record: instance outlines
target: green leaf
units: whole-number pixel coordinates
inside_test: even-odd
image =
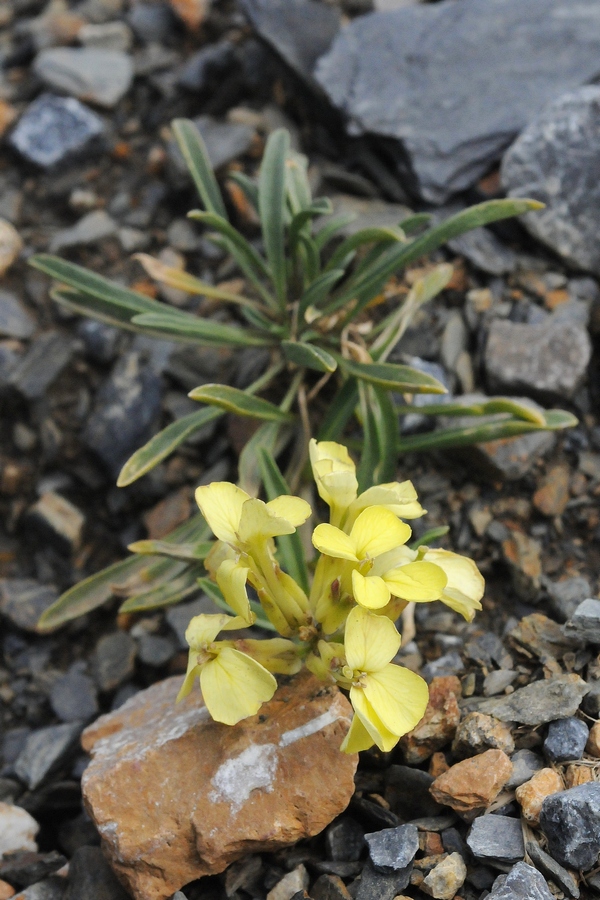
[[[117,487],[124,487],[132,483],[150,471],[192,435],[207,424],[223,415],[222,411],[211,408],[206,408],[182,417],[163,429],[132,455],[122,468],[117,481]]]
[[[279,536],[276,540],[284,570],[298,583],[307,595],[310,589],[302,543],[299,534],[296,532],[290,535]],[[258,461],[267,499],[272,500],[282,495],[289,495],[291,491],[281,472],[273,455],[263,446],[258,449]]]
[[[244,173],[233,171],[228,174],[228,180],[232,181],[241,188],[246,198],[254,210],[258,213],[258,186],[256,182]]]
[[[302,229],[314,218],[321,215],[327,215],[331,213],[331,203],[328,198],[318,198],[313,201],[309,207],[301,209],[293,217],[290,224],[289,233],[289,243],[292,250],[298,241],[298,237]]]
[[[227,213],[205,144],[198,130],[191,120],[184,119],[175,119],[172,123],[173,132],[199,194],[207,210],[227,219]]]
[[[389,481],[394,478],[397,456],[398,418],[394,411],[387,392],[370,384],[360,383],[358,387],[360,404],[359,406],[364,436],[363,447],[357,473],[360,493],[375,484]]]
[[[407,236],[411,235],[420,230],[428,224],[429,224],[432,218],[432,215],[428,213],[418,213],[408,217],[400,222],[399,226]]]
[[[282,341],[281,346],[282,353],[287,360],[294,363],[299,366],[308,368],[322,372],[332,372],[336,370],[337,366],[336,360],[325,350],[312,344],[302,342]]]
[[[302,320],[307,310],[312,307],[318,308],[321,303],[328,295],[333,286],[342,278],[345,273],[343,269],[338,268],[326,272],[316,278],[302,296],[299,306],[299,316]]]
[[[133,553],[144,556],[152,555],[159,556],[164,556],[171,559],[182,560],[193,562],[204,560],[214,546],[214,541],[193,543],[184,543],[174,544],[164,540],[152,540],[148,539],[135,542],[128,546],[128,550]]]
[[[339,236],[340,232],[357,219],[357,213],[347,213],[333,217],[320,228],[313,237],[319,251],[322,251],[332,239]]]
[[[485,416],[502,413],[513,416],[542,428],[547,428],[546,413],[542,410],[536,409],[526,404],[507,398],[498,397],[479,402],[469,403],[463,403],[459,400],[448,404],[429,404],[418,408],[418,414],[423,415],[466,416]],[[410,405],[402,406],[398,405],[395,410],[401,414],[409,414],[415,411],[414,407]]]
[[[416,541],[410,544],[411,549],[415,550],[424,545],[427,545],[445,535],[449,532],[450,528],[446,525],[432,528],[427,531]]]
[[[349,374],[363,381],[401,393],[410,393],[444,394],[448,391],[441,382],[429,375],[409,366],[386,363],[360,363],[345,359],[336,355],[340,367]]]
[[[164,310],[164,305],[142,294],[121,286],[80,266],[47,254],[39,254],[29,258],[28,262],[31,266],[83,294],[103,302],[117,317],[122,316],[128,322],[132,315],[138,313]]]
[[[336,250],[332,256],[328,264],[327,269],[339,267],[340,263],[348,256],[364,245],[369,244],[387,245],[395,243],[406,243],[406,236],[404,232],[401,228],[388,227],[369,227],[354,233],[344,240]]]
[[[237,415],[250,417],[272,422],[290,422],[294,420],[293,415],[280,409],[279,407],[264,399],[250,395],[246,392],[226,385],[214,384],[206,384],[193,389],[188,395],[190,399],[217,406],[226,411]]]
[[[214,347],[219,346],[223,347],[236,346],[244,347],[249,346],[268,346],[273,344],[273,338],[255,333],[236,326],[227,325],[213,320],[188,315],[184,316],[174,315],[170,312],[144,313],[134,316],[132,320],[133,324],[146,327],[175,339]]]
[[[308,161],[306,156],[293,150],[288,149],[286,153],[285,178],[285,189],[287,201],[291,214],[295,215],[301,211],[310,208],[313,202],[307,173]],[[321,199],[314,202],[324,205]],[[332,208],[329,202],[328,209]]]
[[[339,441],[349,420],[354,413],[359,401],[358,394],[358,386],[355,378],[349,378],[344,383],[324,415],[322,419],[318,434],[318,440]]]
[[[93,297],[87,296],[69,288],[59,289],[55,288],[50,291],[50,297],[62,307],[73,313],[92,318],[96,320],[124,330],[159,337],[161,336],[159,332],[153,332],[140,326],[132,325],[130,321],[132,313]]]
[[[259,212],[261,221],[263,240],[270,271],[280,308],[285,308],[287,288],[286,277],[285,226],[286,180],[286,158],[289,148],[289,133],[283,129],[278,129],[270,134],[266,144],[259,177]]]
[[[119,613],[130,613],[148,611],[176,604],[187,597],[198,592],[198,576],[203,571],[202,567],[190,565],[177,577],[171,578],[164,583],[146,592],[137,594],[127,599],[119,608]]]

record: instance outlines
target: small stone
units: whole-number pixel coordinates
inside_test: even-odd
[[[327,829],[325,838],[328,856],[332,861],[354,861],[360,858],[365,842],[364,830],[356,820],[348,816],[343,816]]]
[[[173,33],[176,21],[172,11],[165,3],[147,3],[141,2],[133,5],[127,16],[128,23],[141,41],[149,44],[160,45],[166,42]]]
[[[280,687],[273,700],[263,705],[259,714],[230,727],[214,722],[207,714],[197,690],[179,704],[174,702],[181,685],[181,676],[168,679],[137,694],[117,711],[101,718],[84,733],[83,745],[93,756],[81,780],[85,803],[103,839],[105,852],[122,882],[137,900],[164,900],[190,881],[219,872],[246,854],[274,850],[319,833],[348,806],[353,792],[357,756],[340,754],[339,747],[350,724],[351,707],[341,693],[304,672]],[[168,790],[156,790],[160,784],[168,784]]]
[[[421,674],[425,681],[431,683],[435,677],[439,677],[456,675],[464,670],[464,664],[458,652],[452,651],[443,655],[436,660],[427,663],[422,667]]]
[[[27,109],[10,136],[9,143],[26,159],[43,168],[49,168],[92,151],[95,144],[100,145],[105,128],[103,121],[94,113],[74,98],[56,96],[46,92],[36,99]]]
[[[589,728],[582,720],[575,717],[569,717],[550,722],[547,736],[543,745],[544,752],[550,761],[557,763],[576,760],[582,757],[589,734]]]
[[[483,684],[483,692],[484,696],[488,697],[503,693],[505,689],[513,683],[518,676],[518,672],[510,669],[501,669],[491,671],[485,676]]]
[[[19,234],[12,224],[4,219],[0,219],[0,277],[4,276],[8,270],[18,258],[23,248],[23,242]]]
[[[36,75],[50,87],[74,96],[81,100],[86,100],[108,108],[113,108],[128,91],[133,79],[133,66],[130,56],[121,51],[88,47],[80,48],[53,47],[42,51],[35,59],[33,68]]]
[[[66,879],[60,875],[55,875],[27,888],[15,896],[14,900],[64,900],[67,887]]]
[[[545,587],[549,596],[551,609],[561,622],[569,620],[584,599],[591,596],[592,590],[589,582],[585,577],[575,576],[554,583],[546,578]]]
[[[59,725],[54,725],[34,731],[28,736],[23,749],[15,762],[14,769],[16,774],[31,790],[35,790],[55,771],[70,760],[77,750],[78,742],[82,727],[81,723],[68,723]]]
[[[512,529],[509,537],[502,542],[502,550],[504,558],[509,567],[514,588],[520,599],[527,601],[536,600],[541,582],[542,569],[541,560],[541,543],[518,530]]]
[[[36,836],[39,830],[39,825],[30,814],[20,807],[0,802],[0,856],[21,851],[37,852]]]
[[[563,790],[564,785],[562,779],[556,770],[549,768],[544,768],[539,771],[529,780],[516,788],[516,798],[521,807],[523,818],[528,822],[534,825],[538,825],[543,801],[548,796]]]
[[[580,765],[572,764],[567,766],[564,777],[565,783],[565,787],[569,789],[594,780],[594,772],[592,768],[586,765]]]
[[[463,651],[468,658],[479,663],[489,669],[495,664],[501,667],[510,668],[513,663],[512,657],[505,647],[502,640],[493,632],[487,631],[468,641]]]
[[[48,331],[38,336],[32,342],[27,352],[10,375],[10,384],[28,400],[35,400],[43,396],[47,389],[54,381],[72,358],[75,348],[74,340],[57,331]]]
[[[594,644],[600,644],[600,600],[590,598],[584,600],[578,606],[570,619],[565,626],[565,634],[579,638],[582,642]]]
[[[452,251],[466,257],[477,268],[489,274],[498,276],[513,272],[517,265],[517,257],[515,253],[499,241],[488,228],[477,228],[449,241],[448,245]]]
[[[184,23],[189,30],[193,32],[197,30],[204,20],[210,7],[210,0],[169,0],[171,7],[177,15]]]
[[[93,245],[115,234],[117,230],[116,222],[111,218],[105,210],[94,210],[84,216],[72,227],[61,230],[54,235],[50,243],[50,251],[55,253],[70,247]]]
[[[133,37],[131,30],[125,22],[119,20],[100,24],[86,24],[78,31],[78,40],[86,47],[98,48],[106,50],[125,51],[130,49]]]
[[[149,233],[140,229],[125,226],[118,229],[117,235],[122,248],[125,252],[130,253],[146,249],[149,245],[151,241]]]
[[[119,329],[101,322],[88,319],[84,319],[77,325],[77,334],[84,342],[88,356],[97,362],[104,363],[109,363],[113,361],[117,354],[122,337],[122,333]]]
[[[600,722],[595,722],[591,728],[585,749],[588,754],[597,758],[600,758]]]
[[[590,688],[580,677],[574,674],[555,677],[551,679],[534,682],[505,697],[487,701],[480,705],[479,710],[503,721],[531,725],[537,725],[549,722],[561,716],[571,716],[575,714],[583,698],[588,692]]]
[[[116,475],[131,453],[147,440],[153,422],[161,410],[162,382],[150,365],[144,363],[140,353],[130,352],[120,358],[113,370],[96,395],[93,411],[89,418],[83,434],[83,439],[87,446],[94,451],[111,471]]]
[[[320,876],[312,886],[310,895],[313,900],[352,900],[351,895],[340,877],[335,875],[325,874]]]
[[[512,765],[507,755],[500,750],[492,749],[456,764],[434,781],[430,789],[432,796],[440,803],[449,806],[461,815],[466,821],[470,821],[486,809],[498,795],[508,780],[512,772]]]
[[[523,859],[525,852],[521,823],[519,819],[496,815],[486,815],[476,818],[467,837],[467,843],[476,859],[486,862],[499,862],[511,864]]]
[[[496,391],[521,392],[568,399],[573,396],[583,381],[591,355],[591,342],[586,328],[583,324],[557,321],[551,316],[545,323],[536,325],[522,324],[496,318],[491,325],[485,355],[485,369],[491,389]]]
[[[595,866],[600,852],[600,783],[590,782],[568,790],[553,794],[544,800],[540,816],[540,825],[548,841],[548,849],[552,857],[563,865],[576,869],[586,870]]]
[[[408,824],[364,835],[369,848],[369,855],[376,870],[385,874],[390,874],[405,869],[413,860],[419,848],[418,829],[413,825]]]
[[[367,862],[364,868],[359,882],[355,900],[392,900],[408,886],[413,868],[412,861],[405,869],[388,874],[384,874],[376,870],[371,863]]]
[[[0,863],[0,879],[7,881],[18,887],[26,887],[42,880],[64,866],[67,861],[65,857],[55,851],[40,853],[29,851],[22,851],[5,856]]]
[[[514,752],[515,746],[511,731],[510,726],[491,717],[478,712],[472,712],[467,715],[458,727],[452,746],[452,751],[455,757],[459,759],[475,755],[489,749],[501,750],[508,755]]]
[[[97,685],[101,691],[110,691],[115,689],[133,674],[135,664],[136,650],[136,643],[127,632],[119,631],[101,638],[96,645],[94,663],[94,672]]]
[[[434,866],[420,885],[421,890],[438,900],[452,900],[464,883],[467,875],[467,868],[460,854],[455,852],[451,854]]]
[[[596,242],[598,189],[593,176],[600,159],[597,147],[597,137],[600,133],[600,87],[589,85],[563,93],[551,102],[531,121],[505,155],[502,166],[502,181],[511,197],[532,197],[543,202],[546,207],[537,213],[523,216],[523,224],[532,234],[570,263],[591,272],[600,274],[600,256]]]
[[[10,885],[6,882],[0,879],[0,900],[9,900],[16,894],[16,890]]]
[[[138,642],[138,648],[137,655],[141,662],[147,665],[159,668],[167,664],[176,653],[176,647],[171,639],[157,635],[148,634],[142,636]]]
[[[233,63],[234,57],[234,45],[229,41],[221,41],[215,44],[207,44],[188,58],[178,76],[178,83],[189,90],[199,92],[206,88],[209,80],[225,73]]]
[[[544,516],[553,517],[562,515],[570,498],[570,466],[562,465],[551,466],[533,497],[533,504]]]
[[[59,494],[50,491],[43,494],[40,498],[29,510],[27,516],[30,524],[65,547],[72,553],[80,547],[85,523],[85,516],[76,506]]]
[[[128,900],[129,896],[116,877],[100,849],[96,847],[83,846],[76,850],[69,864],[69,886],[65,900]]]
[[[19,628],[36,634],[39,618],[58,598],[59,594],[55,587],[50,585],[42,585],[31,579],[2,579],[0,583],[0,612]]]
[[[0,336],[22,339],[30,338],[36,329],[36,322],[32,315],[16,296],[4,290],[0,290]],[[0,257],[3,251],[0,246]],[[1,239],[1,224],[0,226],[0,243]]]
[[[528,855],[537,868],[547,877],[551,879],[557,886],[569,896],[576,900],[580,897],[580,892],[576,882],[572,875],[565,869],[561,866],[534,841],[529,841],[526,845],[526,850]]]
[[[290,900],[299,894],[303,896],[308,888],[309,882],[309,876],[305,866],[301,864],[282,878],[267,894],[266,900]]]
[[[515,752],[511,758],[513,766],[513,772],[506,784],[506,789],[511,790],[528,781],[538,772],[544,768],[544,761],[539,755],[528,749],[523,749]]]
[[[58,678],[53,684],[49,696],[52,709],[62,722],[89,721],[97,715],[99,710],[96,692],[92,679],[79,671],[73,670]]]
[[[518,862],[512,869],[508,875],[498,877],[495,881],[491,892],[485,900],[555,900],[543,876],[534,868],[523,862]]]
[[[441,677],[433,677],[429,687],[429,698],[427,708],[423,717],[414,730],[403,737],[400,742],[406,763],[410,765],[418,765],[451,741],[460,721],[460,712],[457,699],[461,696],[461,683],[455,675]]]
[[[577,641],[566,635],[564,629],[552,619],[537,612],[524,617],[514,628],[509,631],[507,636],[509,644],[513,646],[519,651],[524,650],[538,658],[545,665],[556,668],[556,661],[575,649],[577,645]]]
[[[413,767],[393,764],[387,769],[385,777],[386,783],[385,798],[394,814],[406,822],[418,818],[437,816],[446,812],[432,796],[430,789],[434,781],[433,777],[426,772]],[[385,827],[393,823],[388,822],[377,827]],[[400,824],[396,818],[394,826]],[[389,815],[388,810],[383,811]]]

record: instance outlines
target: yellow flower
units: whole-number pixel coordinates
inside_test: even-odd
[[[355,607],[348,616],[344,640],[346,665],[342,670],[342,677],[350,683],[350,699],[356,714],[341,748],[350,753],[365,749],[375,744],[384,752],[391,750],[402,735],[412,730],[422,718],[428,702],[428,689],[424,679],[409,670],[391,663],[400,646],[401,638],[390,619],[376,615],[360,607]]]
[[[469,622],[473,620],[476,611],[482,609],[481,601],[485,590],[485,581],[474,561],[467,557],[442,549],[428,549],[424,555],[424,560],[440,567],[445,573],[447,577],[447,583],[440,597],[441,601],[460,614]]]
[[[235,648],[233,642],[218,642],[214,640],[220,631],[243,627],[245,622],[238,617],[233,618],[224,614],[214,615],[200,615],[193,618],[186,631],[186,639],[190,647],[187,672],[177,699],[178,702],[190,693],[195,678],[199,677],[201,690],[206,708],[214,720],[232,726],[243,719],[256,714],[263,703],[271,699],[277,686],[274,676],[256,660]]]
[[[426,512],[418,501],[416,489],[410,481],[394,482],[373,486],[362,493],[349,507],[345,524],[346,528],[350,527],[362,510],[374,505],[384,507],[403,519],[414,519],[423,516]]]
[[[342,445],[328,441],[318,442],[312,438],[309,444],[309,453],[313,474],[319,495],[329,506],[331,511],[331,522],[336,525],[340,524],[343,514],[356,497],[358,488],[355,466],[346,448]]]

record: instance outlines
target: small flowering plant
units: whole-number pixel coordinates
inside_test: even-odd
[[[348,691],[355,715],[341,750],[352,753],[377,745],[382,751],[391,751],[401,736],[414,728],[422,717],[428,701],[428,686],[420,676],[393,662],[402,642],[395,623],[408,603],[440,600],[470,621],[481,605],[485,582],[473,560],[446,550],[408,546],[412,531],[406,521],[425,515],[411,481],[380,484],[359,494],[355,466],[345,446],[332,442],[310,441],[310,460],[319,495],[330,508],[330,522],[315,526],[311,542],[319,553],[310,585],[306,561],[296,579],[279,567],[275,541],[291,535],[312,516],[310,504],[298,497],[284,495],[267,502],[252,497],[233,484],[221,481],[197,488],[196,500],[217,541],[204,561],[214,587],[208,591],[232,612],[193,617],[185,635],[190,647],[187,673],[178,698],[188,696],[198,676],[206,707],[214,720],[232,725],[253,714],[274,695],[277,685],[275,674],[295,674],[304,664],[317,677]],[[217,640],[219,634],[253,625],[259,614],[280,637],[262,640]],[[250,599],[249,586],[257,599]]]

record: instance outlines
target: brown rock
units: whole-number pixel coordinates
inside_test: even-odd
[[[589,766],[572,764],[567,767],[565,774],[565,784],[567,789],[578,786],[587,782],[595,780],[593,769]]]
[[[280,687],[273,699],[262,707],[259,714],[230,727],[211,721],[196,689],[177,706],[175,700],[182,678],[173,677],[137,694],[116,712],[103,716],[83,733],[82,744],[93,755],[82,781],[85,805],[99,830],[108,859],[123,883],[138,900],[163,900],[190,881],[223,871],[229,863],[249,853],[274,850],[318,833],[347,807],[353,793],[357,757],[343,754],[338,750],[350,724],[351,708],[345,697],[334,686],[325,686],[305,671]]]
[[[507,723],[502,722],[488,715],[476,711],[468,714],[458,727],[452,747],[453,754],[459,759],[475,755],[489,749],[498,749],[509,755],[514,752],[515,746],[510,727]]]
[[[434,867],[425,878],[421,885],[422,890],[437,900],[452,900],[456,895],[458,889],[464,884],[467,874],[467,869],[464,861],[458,852],[453,852]]]
[[[17,116],[17,110],[4,100],[0,100],[0,136],[1,138]]]
[[[467,821],[471,821],[488,807],[498,795],[512,773],[512,763],[506,754],[500,750],[491,749],[479,755],[457,763],[433,782],[430,788],[431,794],[438,803],[449,806],[457,812]]]
[[[440,751],[436,751],[432,756],[430,760],[428,772],[434,779],[448,770],[449,766],[444,753]]]
[[[535,599],[540,587],[542,570],[541,563],[541,543],[516,529],[511,531],[511,536],[502,542],[502,548],[504,557],[510,568],[514,587],[520,599],[527,600]]]
[[[516,798],[521,806],[523,818],[529,823],[535,825],[539,824],[539,817],[544,799],[548,796],[564,789],[562,778],[554,769],[546,768],[540,770],[527,782],[516,788]]]
[[[586,746],[586,752],[592,756],[600,759],[600,722],[596,722],[591,728]]]
[[[0,900],[8,900],[14,896],[16,892],[14,888],[11,885],[4,881],[0,881]]]
[[[567,465],[556,465],[549,469],[540,486],[533,496],[533,502],[536,508],[544,515],[550,517],[561,516],[570,498],[569,488],[570,470]]]
[[[445,852],[440,834],[436,832],[420,832],[418,837],[419,841],[419,850],[427,856],[440,856]]]
[[[189,487],[184,487],[168,495],[144,515],[143,521],[148,533],[148,539],[155,540],[164,537],[189,518],[191,511],[191,493]]]
[[[429,688],[429,701],[424,716],[414,730],[402,738],[400,743],[407,765],[417,765],[427,759],[436,751],[442,748],[452,740],[460,720],[460,712],[457,698],[461,696],[461,685],[457,676],[434,677]]]

